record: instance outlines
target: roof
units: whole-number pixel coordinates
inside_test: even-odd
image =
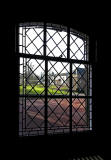
[[[77,74],[84,75],[85,71],[85,68],[79,68],[77,67],[74,71],[75,75],[77,70]]]

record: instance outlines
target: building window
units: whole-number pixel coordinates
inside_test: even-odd
[[[85,131],[92,130],[92,65],[89,60],[89,39],[88,35],[79,32],[69,27],[62,26],[49,23],[23,23],[19,25],[19,40],[18,44],[19,66],[19,135],[22,136],[51,135],[49,134],[61,134],[65,133],[70,134],[74,132]]]

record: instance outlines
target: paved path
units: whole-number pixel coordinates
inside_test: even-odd
[[[69,99],[52,99],[48,101],[48,114],[49,118],[48,119],[48,127],[52,127],[50,128],[52,129],[56,127],[69,127],[69,114],[70,110],[69,105]],[[28,99],[26,102],[26,110],[28,111],[24,112],[26,111],[23,109],[23,113],[24,113],[23,117],[26,118],[26,122],[27,128],[35,128],[44,127],[44,101],[41,99],[39,99],[35,101],[35,99],[30,99],[30,102]],[[72,104],[72,123],[73,127],[75,124],[82,125],[86,125],[85,121],[86,121],[85,109],[85,104],[84,99],[80,98],[82,99],[75,99]],[[20,111],[22,112],[22,102],[20,102]],[[20,116],[20,121],[22,121],[22,114]],[[25,112],[26,113],[26,117],[25,114]]]

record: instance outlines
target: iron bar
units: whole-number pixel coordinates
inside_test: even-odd
[[[67,27],[67,58],[69,61],[70,57],[70,29],[71,28]]]
[[[49,61],[45,60],[45,135],[47,135],[47,114],[48,110],[47,106],[48,108],[47,101],[47,94],[48,96],[47,92],[48,88],[47,90],[48,86],[48,62]],[[46,24],[44,21],[44,57],[46,57]]]
[[[33,94],[35,95],[31,94],[26,95],[20,94],[19,97],[30,97],[34,98],[38,97],[39,98],[40,97],[45,98],[45,95],[37,95]],[[48,98],[69,98],[69,95],[47,95]],[[80,96],[72,95],[72,98],[92,98],[92,96]]]
[[[29,54],[19,53],[19,57],[27,58],[36,59],[40,59],[49,61],[53,61],[64,62],[74,63],[83,64],[92,64],[88,61],[80,60],[73,59],[69,59],[57,57],[45,56],[39,55]]]
[[[69,86],[70,94],[70,134],[72,134],[72,63],[70,63],[70,88]]]
[[[25,69],[25,95],[27,91],[27,67],[26,62],[27,64],[27,58],[25,58],[25,67],[24,65]],[[26,26],[24,30],[25,32],[24,31],[25,35],[24,38],[25,36],[24,43],[25,53],[26,55]],[[24,112],[25,116],[24,114],[25,120],[25,128],[27,128],[26,125],[26,113],[27,115],[26,109],[27,105],[26,107],[26,96],[25,99],[25,114]]]

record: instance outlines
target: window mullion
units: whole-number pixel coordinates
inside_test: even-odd
[[[23,116],[24,110],[23,109],[24,103],[24,99],[26,98],[22,97],[22,135],[23,133],[23,122],[24,114]],[[23,94],[24,95],[25,95],[24,90],[24,57],[23,60],[23,81],[22,79],[23,87],[23,92],[22,90]],[[23,26],[22,29],[22,53],[23,51],[23,38],[24,40],[23,33]]]
[[[72,63],[70,63],[70,83],[69,87],[70,95],[69,93],[70,97],[70,134],[72,134]]]
[[[47,117],[48,113],[46,112],[48,112],[47,105],[48,99],[47,98],[48,92],[47,94],[48,88],[48,62],[46,58],[45,61],[45,135],[47,135]],[[43,41],[44,45],[44,57],[46,57],[46,23],[44,23],[44,43]]]
[[[70,112],[69,114],[71,116],[69,117],[70,125],[69,123],[70,128],[69,129],[71,135],[72,133],[72,62],[70,62],[70,72],[69,85],[69,93],[70,91],[69,95],[70,109],[69,113]],[[69,61],[70,57],[70,29],[71,28],[67,27],[67,58]]]
[[[70,125],[69,123],[70,128],[69,129],[71,135],[72,133],[72,62],[70,62],[70,70],[69,83],[69,101],[70,105],[69,103],[70,108],[69,112],[70,118],[69,116]],[[67,27],[67,58],[69,61],[70,57],[70,29],[71,28]]]
[[[27,58],[25,58],[25,83],[24,88],[25,94],[26,96],[27,83]],[[26,28],[25,26],[24,32],[25,36],[24,34],[24,49],[26,55]],[[26,100],[27,100],[25,96],[25,130],[26,128],[26,113],[27,115],[26,110]]]
[[[70,29],[71,28],[67,27],[67,58],[69,61],[70,57]]]

